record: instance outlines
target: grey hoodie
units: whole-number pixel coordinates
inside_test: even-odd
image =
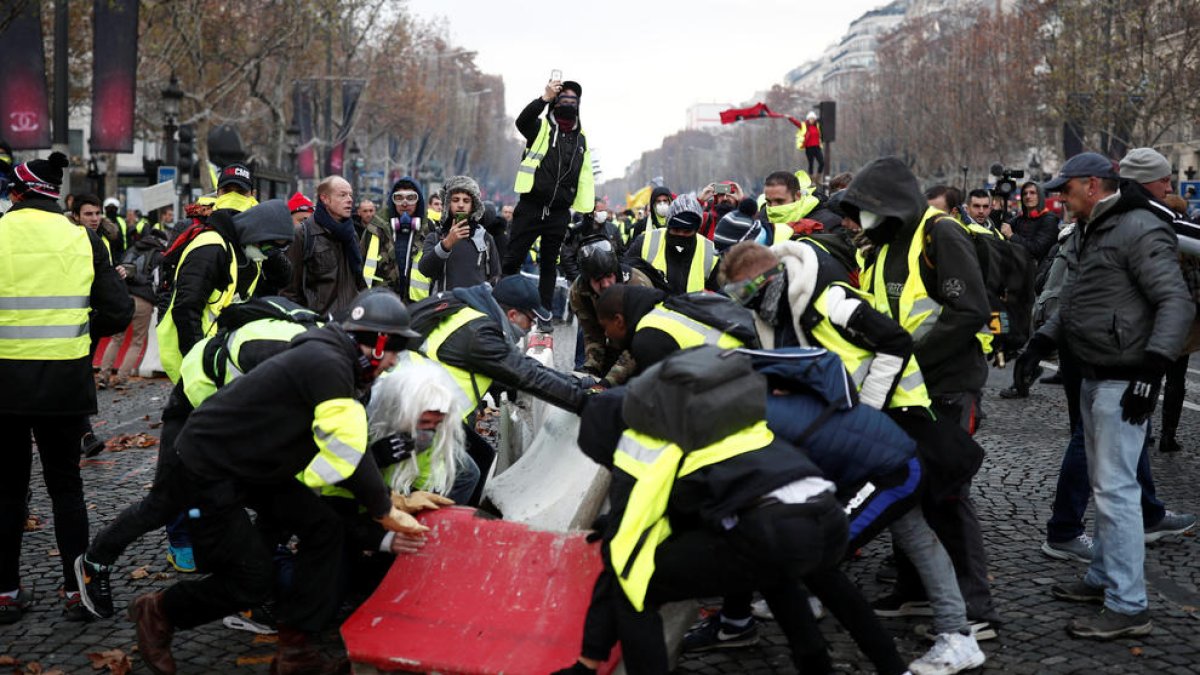
[[[294,229],[289,209],[282,199],[271,199],[233,216],[232,220],[239,243],[244,246],[271,241],[284,241],[291,242],[294,237]]]

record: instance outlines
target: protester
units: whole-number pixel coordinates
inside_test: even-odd
[[[455,176],[448,179],[443,186],[443,202],[446,206],[442,221],[425,239],[418,270],[431,281],[430,291],[434,292],[478,285],[485,282],[495,284],[500,278],[500,260],[495,241],[482,225],[484,210],[478,185],[471,177]]]
[[[648,229],[631,242],[626,255],[627,259],[639,269],[660,280],[660,285],[672,294],[690,293],[706,289],[717,290],[717,256],[713,242],[698,233],[703,216],[699,203],[690,195],[682,195],[671,202],[667,211],[664,228]]]
[[[292,269],[291,282],[281,294],[323,316],[341,312],[366,285],[363,279],[363,260],[351,215],[353,200],[350,183],[339,176],[330,176],[319,183],[317,189],[318,202],[313,215],[305,220],[297,231],[287,253]]]
[[[130,341],[126,346],[124,333],[119,333],[111,338],[102,358],[98,380],[102,385],[117,388],[125,385],[129,378],[134,376],[149,334],[150,322],[156,299],[155,290],[158,284],[161,262],[168,243],[166,232],[156,229],[150,229],[141,236],[125,254],[121,262],[125,282],[136,306],[130,328]],[[118,367],[110,373],[123,346],[125,347],[125,354]]]

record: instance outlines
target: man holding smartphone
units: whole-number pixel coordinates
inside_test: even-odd
[[[579,122],[579,104],[582,88],[576,81],[560,81],[555,70],[542,95],[529,103],[516,119],[516,126],[526,140],[526,150],[517,171],[514,189],[521,197],[513,213],[511,237],[503,262],[504,275],[516,274],[534,242],[540,237],[539,264],[539,292],[544,306],[552,306],[557,273],[556,265],[559,251],[567,230],[571,209],[579,213],[591,213],[594,207],[595,194],[590,152]],[[550,326],[539,326],[548,331]]]

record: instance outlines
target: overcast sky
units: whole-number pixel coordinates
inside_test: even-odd
[[[453,45],[478,52],[476,60],[482,71],[504,76],[507,114],[514,117],[533,98],[540,95],[552,69],[561,69],[565,78],[579,81],[583,89],[581,119],[606,179],[619,177],[642,152],[659,146],[663,138],[685,127],[687,107],[700,102],[739,103],[781,81],[788,70],[814,57],[843,36],[850,22],[866,11],[887,4],[887,0],[722,0],[608,0],[601,2],[505,0],[407,0],[412,13],[426,18],[446,17]]]

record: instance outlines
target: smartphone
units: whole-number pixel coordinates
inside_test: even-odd
[[[562,81],[562,71],[559,69],[552,69],[550,76],[550,81]]]
[[[723,183],[718,183],[714,185],[714,194],[731,194],[731,186],[727,184]]]

